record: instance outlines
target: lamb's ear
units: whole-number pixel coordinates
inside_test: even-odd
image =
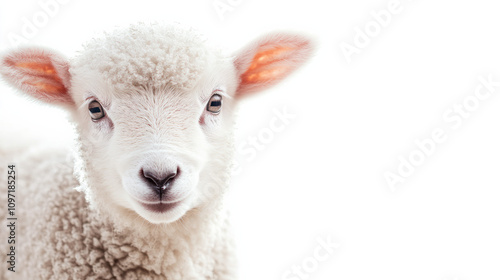
[[[0,58],[0,73],[6,81],[16,88],[33,97],[45,102],[67,106],[73,106],[74,102],[69,94],[70,82],[69,63],[67,59],[51,50],[39,48],[20,48],[22,49],[13,50],[4,54]]]
[[[238,98],[254,92],[260,91],[278,83],[309,59],[313,51],[313,46],[311,41],[303,36],[279,33],[266,36],[254,42],[245,48],[236,56],[235,65],[240,79],[240,83],[235,95]]]

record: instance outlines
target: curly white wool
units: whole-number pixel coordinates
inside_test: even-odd
[[[207,49],[206,38],[194,30],[177,24],[166,25],[154,24],[137,24],[129,27],[105,33],[102,38],[95,39],[84,45],[85,51],[74,59],[73,63],[77,67],[89,64],[101,73],[105,81],[119,88],[126,88],[131,86],[146,85],[156,88],[168,87],[183,90],[191,89],[206,66]]]

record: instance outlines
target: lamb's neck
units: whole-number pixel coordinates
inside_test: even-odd
[[[140,267],[145,275],[161,275],[168,279],[178,277],[186,267],[193,267],[192,274],[182,279],[225,279],[234,263],[233,249],[225,210],[220,207],[209,209],[205,208],[193,209],[184,215],[182,219],[172,223],[156,225],[143,220],[119,226],[115,224],[111,226],[106,222],[92,225],[92,228],[96,231],[94,245],[116,259],[116,266],[127,266]]]

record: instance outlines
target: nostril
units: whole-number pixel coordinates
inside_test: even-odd
[[[170,186],[170,184],[177,175],[177,172],[172,172],[165,177],[161,183],[161,190],[164,191]]]
[[[164,172],[166,173],[160,175],[156,172],[151,171],[142,169],[141,172],[143,177],[146,181],[150,187],[155,188],[157,191],[164,192],[169,188],[173,180],[175,179],[179,172],[178,166],[175,172]]]
[[[153,173],[149,171],[144,171],[142,168],[141,170],[142,176],[145,178],[148,184],[149,185],[153,187],[157,187],[159,182],[159,181],[155,175],[153,175]]]

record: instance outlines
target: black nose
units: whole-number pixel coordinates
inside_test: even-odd
[[[173,172],[166,172],[162,173],[154,171],[147,170],[141,169],[141,173],[149,187],[153,189],[161,195],[167,193],[170,188],[179,172],[179,167]]]

